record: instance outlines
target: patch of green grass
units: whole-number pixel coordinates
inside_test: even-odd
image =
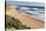
[[[16,19],[10,16],[6,15],[6,19],[5,17],[6,21],[5,19],[6,24],[5,22],[5,28],[13,28],[11,27],[18,29],[28,29],[28,27],[23,25],[22,24],[19,19]]]

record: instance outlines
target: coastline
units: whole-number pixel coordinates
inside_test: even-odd
[[[25,13],[21,11],[20,13],[23,15],[31,17],[35,19],[42,20],[40,21],[45,21],[45,18],[41,18],[37,16],[33,15],[25,14]],[[19,12],[19,11],[18,10],[18,12]]]
[[[15,18],[18,18],[22,23],[22,24],[31,28],[44,28],[44,22],[40,22],[43,20],[39,20],[40,18],[38,20],[38,18],[34,16],[29,16],[31,17],[27,16],[26,16],[22,14],[21,14],[16,10],[15,9],[13,6],[8,6],[8,8],[6,10],[6,14]],[[32,18],[33,18],[33,19],[32,20]],[[36,18],[37,18],[37,19],[36,20]]]

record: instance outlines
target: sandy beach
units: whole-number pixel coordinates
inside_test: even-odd
[[[31,16],[27,16],[20,13],[16,10],[14,6],[6,6],[6,15],[8,15],[15,18],[19,19],[23,25],[27,26],[33,29],[36,28],[34,29],[39,28],[44,28],[44,21],[41,20],[34,17],[34,18],[30,15]]]

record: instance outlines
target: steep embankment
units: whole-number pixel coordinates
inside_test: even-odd
[[[44,26],[44,22],[42,22],[42,21],[35,18],[29,17],[30,16],[25,16],[17,11],[14,6],[6,6],[6,14],[12,17],[19,19],[22,23],[22,24],[32,28],[43,28]]]

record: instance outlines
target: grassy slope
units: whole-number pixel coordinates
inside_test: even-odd
[[[7,15],[6,16],[6,28],[13,28],[11,27],[18,29],[28,29],[29,27],[22,25],[22,23],[18,20],[20,19],[16,19]]]

